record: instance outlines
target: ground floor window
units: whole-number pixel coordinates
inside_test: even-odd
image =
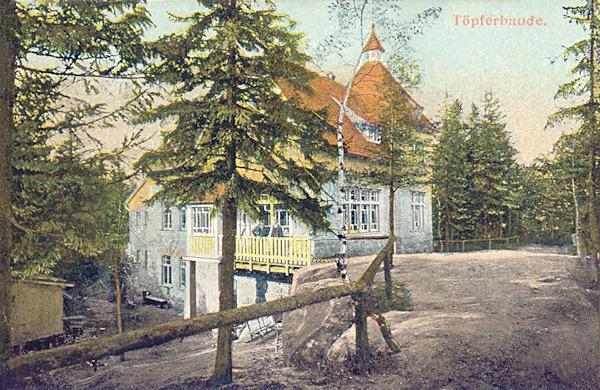
[[[180,209],[180,230],[185,230],[186,228],[186,209],[187,208],[183,207],[181,208]]]
[[[172,283],[172,267],[171,260],[170,256],[163,256],[162,259],[162,281],[163,285],[171,285]]]
[[[412,223],[412,229],[424,229],[425,221],[425,192],[411,191],[412,200],[411,201]]]
[[[349,233],[366,232],[378,232],[380,228],[379,221],[379,209],[380,190],[371,188],[351,187],[345,187],[343,191],[342,207],[344,222]]]
[[[182,259],[180,259],[180,285],[181,287],[185,287],[186,285],[186,264],[184,260]]]
[[[172,217],[172,213],[171,209],[165,209],[163,212],[162,225],[162,229],[165,230],[172,230],[173,226]]]

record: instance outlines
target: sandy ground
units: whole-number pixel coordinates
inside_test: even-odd
[[[586,288],[588,276],[577,257],[553,253],[527,251],[476,252],[465,254],[428,254],[395,256],[393,278],[404,283],[410,293],[414,310],[409,312],[389,312],[386,317],[402,348],[399,354],[379,353],[372,361],[371,375],[359,378],[348,372],[328,372],[315,369],[298,369],[284,366],[280,350],[276,352],[275,333],[253,342],[237,341],[234,345],[234,383],[227,388],[279,389],[284,388],[407,389],[420,388],[471,389],[514,388],[600,388],[597,376],[598,320],[595,304],[596,294]],[[211,332],[147,349],[127,353],[123,362],[117,357],[105,358],[95,372],[87,363],[56,370],[22,384],[30,387],[87,389],[92,388],[196,388],[209,375],[214,361],[214,339]],[[376,279],[381,282],[381,272]]]

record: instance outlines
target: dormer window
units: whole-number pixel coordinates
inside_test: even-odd
[[[382,128],[378,125],[373,125],[367,122],[361,122],[358,126],[366,139],[372,142],[379,143],[381,142]]]

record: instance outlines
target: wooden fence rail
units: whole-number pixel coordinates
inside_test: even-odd
[[[369,309],[366,302],[365,295],[380,265],[393,249],[394,236],[392,236],[385,247],[379,253],[359,280],[353,283],[337,285],[304,292],[262,303],[258,303],[229,310],[204,314],[191,319],[173,321],[98,339],[90,340],[75,344],[13,357],[7,361],[7,376],[12,379],[30,375],[42,370],[50,370],[112,355],[116,355],[129,351],[161,344],[176,339],[201,333],[215,328],[244,322],[261,317],[287,312],[313,304],[347,296],[352,296],[356,303],[357,351],[359,373],[365,373],[368,369],[369,351],[365,319]]]

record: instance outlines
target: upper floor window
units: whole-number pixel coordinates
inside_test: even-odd
[[[148,268],[149,258],[149,253],[147,249],[144,254],[144,265],[143,263],[144,268]]]
[[[141,218],[141,214],[138,210],[135,214],[135,225],[138,226],[140,225]]]
[[[212,206],[193,206],[192,209],[192,230],[194,234],[205,235],[212,235],[212,226],[210,217],[211,213]]]
[[[172,212],[170,208],[168,208],[163,211],[162,222],[162,229],[165,230],[172,230],[173,226],[172,219]]]
[[[147,226],[148,225],[149,217],[149,213],[150,212],[146,211],[144,213],[144,226]]]
[[[187,208],[183,207],[181,208],[180,209],[180,230],[185,230],[186,228],[186,209]]]
[[[379,190],[375,189],[354,187],[346,187],[343,191],[343,198],[342,202],[344,222],[349,233],[364,232],[377,232],[380,230],[379,219]]]
[[[423,192],[411,191],[411,195],[412,197],[411,201],[412,223],[412,229],[424,229],[425,223],[425,193]]]
[[[170,256],[164,255],[166,256],[162,256],[162,281],[163,285],[171,285],[172,283],[172,267],[171,260]]]

